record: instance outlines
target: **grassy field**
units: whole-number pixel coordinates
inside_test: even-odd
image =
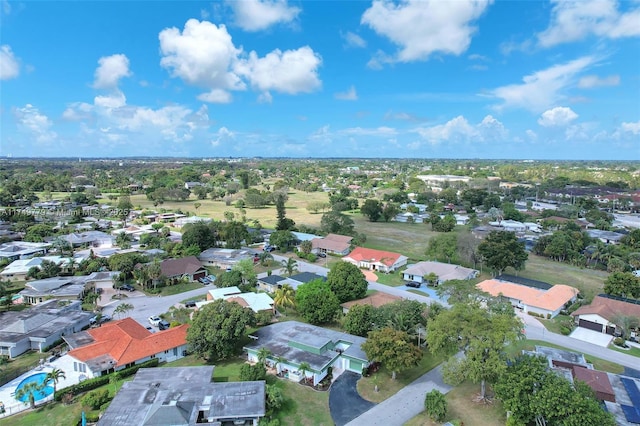
[[[190,212],[199,216],[208,217],[218,220],[224,220],[224,212],[229,211],[234,213],[239,217],[240,211],[232,205],[227,206],[224,201],[204,200],[198,200],[193,196],[182,202],[168,201],[156,206],[143,195],[133,195],[129,198],[134,206],[155,210],[165,209],[170,210],[180,210],[185,213]],[[319,227],[322,214],[311,214],[306,208],[310,202],[328,202],[328,194],[323,192],[315,192],[307,193],[290,189],[289,198],[286,204],[286,216],[294,221],[299,225],[303,224],[308,226]],[[271,205],[266,207],[254,209],[246,208],[246,216],[248,221],[258,220],[264,228],[275,228],[276,220],[276,211],[275,206]],[[234,200],[242,198],[242,194],[236,194]],[[201,204],[196,210],[195,206],[196,202]]]
[[[591,300],[594,296],[602,291],[605,279],[609,275],[606,272],[580,268],[564,263],[557,262],[529,253],[529,257],[526,263],[526,270],[518,272],[518,275],[527,278],[534,279],[554,284],[564,284],[578,288],[587,300]]]
[[[479,391],[479,385],[466,382],[455,388],[445,396],[448,403],[448,411],[445,421],[459,420],[466,426],[500,426],[504,425],[506,421],[504,413],[500,402],[496,401],[490,404],[486,404],[473,402],[473,398]],[[433,422],[425,412],[423,412],[406,423],[405,426],[436,426],[442,423]]]
[[[396,380],[391,380],[391,372],[384,367],[376,373],[368,377],[363,377],[358,381],[357,386],[358,392],[363,398],[373,402],[380,402],[388,398],[396,393],[401,389],[435,367],[442,362],[442,358],[431,355],[428,351],[424,351],[424,355],[419,364],[409,369],[398,372]],[[376,382],[379,388],[379,392],[375,392],[375,388]]]
[[[537,340],[524,339],[516,342],[508,347],[506,350],[507,354],[511,356],[515,356],[519,354],[524,350],[530,351],[534,350],[536,345],[540,346],[544,346],[571,351],[573,350],[561,346],[546,342]],[[585,358],[588,362],[593,364],[595,369],[612,373],[621,374],[624,370],[623,366],[589,355],[585,354]]]
[[[47,354],[34,351],[30,351],[11,360],[9,360],[8,363],[0,368],[0,385],[3,385],[14,379],[24,373],[25,373],[38,365],[39,361],[47,356]]]

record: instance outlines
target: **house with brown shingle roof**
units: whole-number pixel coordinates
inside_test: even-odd
[[[353,238],[349,236],[345,236],[336,234],[329,234],[323,238],[315,238],[311,240],[312,244],[312,250],[316,253],[326,253],[340,255],[345,255],[349,253],[350,249],[350,245]]]
[[[580,366],[572,366],[572,374],[574,381],[577,380],[584,382],[593,390],[597,399],[601,401],[605,401],[616,402],[616,397],[608,376],[606,372],[590,369]]]
[[[408,258],[405,256],[398,253],[384,251],[360,247],[356,247],[348,256],[343,257],[343,261],[349,262],[360,268],[383,272],[392,272],[407,264]]]
[[[189,256],[184,258],[174,259],[169,259],[163,260],[160,264],[162,275],[169,279],[179,279],[186,276],[191,281],[195,281],[206,276],[207,275],[207,271],[202,265],[201,261],[195,256]]]
[[[593,298],[592,304],[581,307],[571,314],[575,319],[579,326],[588,329],[612,335],[615,334],[616,325],[613,321],[618,314],[640,318],[640,304],[634,303],[630,301],[619,300],[603,294],[601,294]]]
[[[566,305],[574,302],[579,292],[576,288],[560,284],[554,285],[547,289],[532,287],[526,285],[509,282],[496,279],[490,279],[482,282],[476,285],[478,289],[489,294],[494,297],[502,296],[510,300],[511,304],[524,312],[532,312],[541,315],[553,317],[557,316]]]
[[[153,333],[130,317],[120,320],[105,324],[100,327],[72,334],[64,337],[70,348],[67,354],[60,359],[60,365],[64,366],[63,370],[83,373],[88,378],[99,376],[144,362],[154,358],[168,362],[182,358],[186,354],[187,345],[186,338],[188,325],[182,325]]]
[[[375,308],[391,303],[402,300],[404,298],[380,291],[378,291],[364,298],[351,301],[343,303],[341,305],[344,314],[348,313],[350,308],[356,305],[369,305]]]

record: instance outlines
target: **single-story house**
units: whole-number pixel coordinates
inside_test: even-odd
[[[593,369],[593,365],[587,362],[585,356],[581,353],[544,346],[540,346],[536,345],[534,351],[523,351],[523,353],[536,356],[541,356],[547,359],[549,368],[557,368],[572,369],[575,365],[589,369]]]
[[[527,228],[523,223],[518,221],[512,220],[503,220],[501,221],[489,222],[489,225],[497,227],[504,231],[515,232],[525,232]]]
[[[175,221],[175,225],[178,227],[182,227],[188,224],[193,224],[202,222],[203,223],[208,223],[212,221],[212,219],[211,218],[195,216],[190,216],[186,217],[180,218]]]
[[[160,262],[160,266],[162,275],[163,276],[169,279],[179,279],[186,276],[191,281],[196,281],[201,278],[204,278],[208,273],[198,258],[194,256],[189,256],[184,258],[172,259],[167,259]]]
[[[35,305],[46,301],[52,299],[73,300],[82,298],[88,287],[98,282],[107,281],[111,283],[120,273],[116,271],[111,272],[95,272],[87,276],[75,276],[55,277],[39,280],[29,281],[25,283],[25,288],[18,293],[23,299],[23,303]]]
[[[269,275],[258,279],[258,286],[259,288],[268,292],[273,293],[283,286],[281,282],[287,278],[277,275]]]
[[[27,275],[30,269],[33,267],[39,268],[43,261],[49,261],[61,266],[66,266],[70,264],[72,260],[68,258],[64,258],[59,256],[44,256],[40,257],[35,257],[24,259],[19,259],[14,261],[6,267],[0,273],[0,280],[17,281],[23,281],[27,279]],[[78,263],[81,259],[77,259]]]
[[[52,345],[64,335],[77,332],[89,326],[93,313],[82,311],[80,301],[69,302],[50,300],[39,305],[20,311],[0,312],[0,355],[4,355],[10,358],[14,358],[29,350],[37,350],[42,352]]]
[[[602,242],[606,244],[619,244],[621,239],[626,235],[621,233],[611,231],[607,231],[595,229],[591,229],[587,230],[587,234],[592,238],[598,239]]]
[[[509,299],[512,305],[517,308],[522,310],[526,313],[530,312],[552,318],[558,315],[562,309],[575,301],[579,292],[576,288],[560,284],[551,286],[549,289],[542,289],[500,280],[496,279],[490,279],[477,284],[477,288],[495,297],[501,296]]]
[[[469,222],[470,218],[468,215],[464,214],[454,214],[454,218],[456,219],[456,225],[465,225]]]
[[[214,366],[145,368],[138,371],[132,381],[125,382],[98,421],[98,426],[127,425],[194,425],[198,424],[227,425],[239,424],[257,426],[259,420],[266,415],[266,387],[264,381],[226,382],[212,382]]]
[[[42,255],[46,254],[51,245],[50,243],[26,242],[24,241],[13,241],[0,244],[0,260],[6,260],[11,261],[33,257],[35,255]]]
[[[604,294],[600,294],[595,297],[590,305],[582,306],[572,313],[578,326],[603,333],[614,335],[616,330],[616,324],[613,322],[617,314],[640,318],[640,304],[634,301],[625,301],[625,299],[617,298]]]
[[[293,289],[297,289],[301,285],[319,279],[326,281],[326,277],[309,272],[303,272],[291,276],[284,279],[278,282],[278,285],[282,285],[289,284]]]
[[[113,236],[101,231],[88,231],[80,233],[71,233],[62,237],[74,247],[86,246],[95,247],[102,247],[104,248],[113,247],[115,240]]]
[[[263,348],[269,350],[270,354],[265,361],[269,364],[276,367],[278,373],[289,379],[297,382],[306,377],[312,380],[316,386],[326,375],[330,366],[334,372],[338,370],[355,372],[361,374],[363,369],[369,365],[369,361],[360,346],[367,340],[365,338],[296,321],[287,321],[273,324],[260,328],[251,335],[252,342],[244,347],[250,362],[258,362],[258,351]],[[303,362],[309,365],[309,371],[300,371],[300,366]]]
[[[348,313],[350,308],[356,305],[369,305],[375,308],[391,303],[399,301],[404,299],[401,297],[397,296],[387,293],[380,291],[374,293],[361,299],[354,300],[340,304],[342,306],[344,315]]]
[[[342,260],[352,263],[358,267],[381,272],[392,272],[407,264],[408,259],[406,256],[396,253],[372,249],[360,247],[356,247],[350,254],[342,258]]]
[[[135,240],[138,241],[142,235],[147,234],[155,234],[159,231],[154,230],[151,225],[137,225],[130,224],[126,228],[122,228],[116,229],[111,232],[112,235],[117,236],[122,233],[124,233],[128,235]]]
[[[206,296],[207,300],[198,302],[195,304],[197,309],[216,300],[222,299],[231,302],[237,303],[244,307],[252,309],[256,313],[264,311],[274,312],[274,302],[272,298],[265,293],[257,293],[251,292],[243,293],[238,287],[235,286],[231,287],[211,289]]]
[[[322,253],[333,254],[343,256],[349,253],[353,237],[335,234],[329,234],[322,238],[315,238],[311,240],[313,252],[318,253]]]
[[[457,265],[431,261],[425,261],[410,265],[402,272],[404,281],[416,281],[422,283],[427,281],[423,278],[427,275],[434,273],[438,278],[437,284],[441,284],[450,280],[468,280],[478,277],[479,271]]]
[[[394,217],[394,221],[405,223],[424,223],[429,221],[430,215],[427,213],[418,213],[404,212],[398,214]]]
[[[200,253],[198,257],[203,266],[224,269],[235,266],[239,262],[246,259],[253,260],[258,254],[258,252],[252,249],[247,248],[237,249],[215,248],[210,248]]]
[[[84,373],[88,378],[96,377],[116,371],[156,358],[162,361],[170,362],[181,358],[186,354],[187,346],[186,337],[188,325],[182,325],[153,333],[134,320],[129,317],[124,319],[104,324],[98,327],[63,337],[71,350],[57,362],[64,371],[72,371]]]
[[[602,371],[590,369],[580,366],[573,366],[572,371],[573,379],[581,381],[587,384],[594,392],[597,399],[601,401],[605,401],[616,402],[616,397],[607,373]]]
[[[185,189],[190,190],[194,189],[196,187],[200,186],[204,186],[203,183],[195,181],[189,181],[184,183],[186,184],[184,185]]]

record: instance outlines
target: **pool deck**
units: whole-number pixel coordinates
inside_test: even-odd
[[[0,400],[4,405],[6,412],[4,415],[0,413],[0,419],[15,413],[29,409],[29,404],[21,402],[15,398],[15,392],[18,385],[26,378],[35,374],[44,373],[48,373],[55,368],[58,368],[65,372],[66,379],[61,378],[56,386],[58,392],[64,388],[70,386],[79,382],[79,374],[72,371],[67,371],[68,366],[63,367],[62,365],[56,365],[56,360],[50,363],[47,363],[40,367],[37,367],[25,373],[13,380],[0,387]],[[37,406],[40,401],[36,401]]]

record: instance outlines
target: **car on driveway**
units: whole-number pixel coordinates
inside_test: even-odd
[[[185,307],[188,308],[195,308],[196,306],[196,302],[194,301],[189,301],[185,302]]]
[[[162,321],[160,317],[156,316],[152,316],[148,318],[149,323],[153,326],[158,327],[161,321]]]
[[[170,323],[165,320],[161,320],[158,324],[159,331],[160,330],[166,330],[170,328]]]
[[[132,286],[128,284],[122,285],[124,286],[119,287],[119,290],[123,291],[127,291],[131,292],[135,291],[135,288]]]
[[[406,285],[408,287],[419,288],[421,287],[421,283],[414,281],[410,281],[412,282],[407,282]]]
[[[326,258],[326,253],[322,252],[318,252],[320,253],[317,253],[317,257],[324,258]]]

